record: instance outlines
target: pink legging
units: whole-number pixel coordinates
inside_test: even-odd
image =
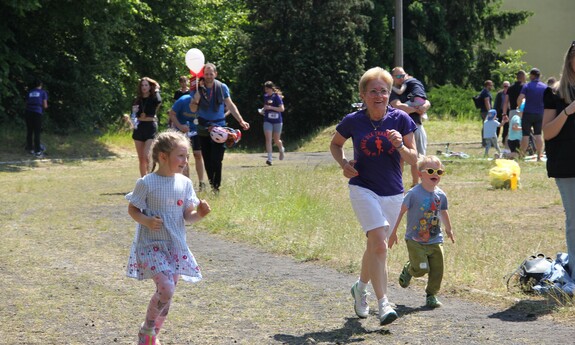
[[[172,298],[174,294],[179,275],[168,272],[163,272],[154,276],[153,279],[156,285],[156,291],[149,303],[147,310],[145,325],[146,328],[150,329],[154,328],[157,336],[168,314]]]

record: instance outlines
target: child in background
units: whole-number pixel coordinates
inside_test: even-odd
[[[484,156],[487,157],[492,146],[496,149],[497,153],[496,158],[500,158],[501,152],[497,139],[497,128],[501,126],[508,121],[508,117],[504,117],[501,123],[496,119],[497,113],[495,109],[492,109],[488,111],[483,127],[483,137],[485,144],[485,152]]]
[[[520,149],[520,145],[522,138],[521,116],[522,112],[516,112],[513,116],[510,121],[508,140],[508,145],[510,150],[510,154],[507,158],[517,158],[521,154]]]
[[[167,316],[178,279],[181,274],[183,281],[197,282],[202,279],[200,269],[186,242],[186,233],[185,222],[193,223],[201,219],[212,210],[206,201],[197,199],[191,180],[181,174],[187,165],[190,143],[185,134],[170,130],[159,134],[153,141],[151,149],[152,166],[149,173],[137,180],[134,190],[125,196],[129,202],[128,213],[138,224],[127,267],[127,276],[139,280],[152,279],[157,287],[149,303],[145,320],[138,333],[139,345],[156,344],[156,338]],[[154,172],[157,163],[159,169]]]
[[[389,248],[398,243],[397,230],[403,216],[407,211],[407,226],[405,238],[409,255],[409,260],[404,266],[399,278],[399,285],[404,288],[409,286],[412,277],[420,277],[428,273],[428,280],[426,288],[426,306],[436,308],[442,305],[438,300],[436,296],[440,289],[444,270],[443,236],[441,226],[443,222],[446,235],[455,243],[448,211],[448,204],[446,194],[438,187],[441,177],[445,171],[440,159],[435,156],[421,156],[417,165],[421,182],[406,193],[396,224],[389,239]]]

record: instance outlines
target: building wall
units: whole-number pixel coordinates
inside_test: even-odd
[[[542,81],[551,76],[559,77],[563,62],[564,56],[571,43],[575,40],[575,0],[503,0],[502,10],[525,10],[535,12],[526,23],[516,28],[510,36],[504,40],[499,47],[501,51],[505,51],[509,48],[524,51],[523,60],[532,66],[540,69],[542,73]]]

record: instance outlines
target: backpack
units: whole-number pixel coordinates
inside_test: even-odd
[[[480,99],[480,94],[477,95],[472,97],[473,103],[474,101],[475,106],[477,109],[481,109],[483,103],[483,99],[481,97]]]
[[[541,253],[538,253],[527,258],[520,264],[518,268],[509,275],[507,281],[507,289],[510,290],[510,281],[515,278],[515,285],[519,287],[523,293],[534,293],[533,286],[546,283],[542,281],[544,276],[551,271],[553,264],[553,260]]]

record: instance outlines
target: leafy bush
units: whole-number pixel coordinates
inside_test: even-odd
[[[459,88],[447,83],[447,85],[433,88],[427,93],[431,105],[430,112],[434,117],[444,119],[453,119],[464,120],[475,119],[479,117],[479,111],[475,107],[472,97],[479,93],[475,90]]]

